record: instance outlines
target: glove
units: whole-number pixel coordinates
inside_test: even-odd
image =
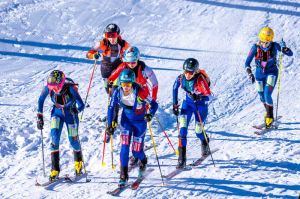
[[[72,107],[70,110],[71,114],[73,115],[77,115],[78,113],[78,111],[76,107]]]
[[[43,114],[37,114],[37,128],[40,130],[42,130],[44,125],[43,116]]]
[[[179,105],[177,104],[173,104],[173,114],[177,116],[179,115]]]
[[[150,114],[145,114],[144,119],[146,120],[144,121],[150,122],[151,121],[153,116]]]
[[[191,95],[191,96],[195,102],[196,101],[201,100],[201,96],[194,93],[192,94]]]
[[[107,127],[105,131],[108,136],[110,136],[114,134],[115,128],[111,127]]]
[[[283,40],[283,38],[280,43],[280,45],[281,49],[282,49],[286,48],[286,44]]]
[[[247,68],[246,70],[248,74],[248,78],[251,80],[252,84],[255,82],[255,78],[250,68]]]
[[[99,52],[96,52],[94,55],[94,59],[98,60],[101,56]]]

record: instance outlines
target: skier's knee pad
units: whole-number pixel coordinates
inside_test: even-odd
[[[180,115],[179,118],[179,126],[180,128],[184,128],[185,127],[186,129],[187,125],[187,115]]]
[[[78,134],[78,126],[75,122],[75,124],[68,124],[68,136],[71,137],[76,137]]]
[[[134,152],[138,152],[142,151],[143,147],[143,139],[139,137],[133,137],[132,151]]]
[[[263,87],[263,81],[256,81],[256,88],[257,92],[263,92],[264,88]]]
[[[121,134],[121,141],[122,145],[129,145],[130,143],[130,135],[128,130],[123,130]]]
[[[51,119],[51,129],[59,129],[60,123],[60,118],[55,116],[52,116]]]
[[[198,138],[198,135],[202,134],[202,128],[199,122],[198,121],[195,125],[195,132]]]

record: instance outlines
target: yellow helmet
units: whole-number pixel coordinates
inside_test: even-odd
[[[274,31],[272,29],[268,27],[265,27],[261,29],[259,33],[259,37],[260,41],[264,42],[268,42],[273,41],[274,35]]]

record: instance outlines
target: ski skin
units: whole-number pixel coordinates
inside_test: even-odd
[[[142,177],[136,179],[133,183],[129,184],[129,183],[121,187],[117,187],[117,188],[111,191],[108,191],[107,194],[114,196],[118,196],[125,190],[130,187],[131,187],[132,190],[135,190],[139,188],[139,186],[144,179],[153,171],[154,171],[153,167],[152,169],[146,170],[145,176],[144,174]]]
[[[146,179],[146,177],[148,177],[150,173],[154,171],[154,169],[152,168],[147,170],[146,170],[144,174],[142,175],[144,176],[138,177],[134,183],[132,183],[131,188],[133,190],[137,190],[142,182],[142,181]]]
[[[176,168],[175,170],[168,174],[164,176],[162,176],[168,180],[172,179],[174,177],[179,174],[183,171],[188,171],[193,169],[193,167],[199,166],[206,158],[210,156],[210,154],[208,155],[202,156],[194,162],[190,164],[184,168]],[[220,149],[216,149],[211,152],[211,154],[212,154]]]
[[[70,177],[67,173],[64,177],[60,178],[57,179],[52,181],[48,181],[44,183],[39,183],[37,180],[35,186],[47,187],[51,185],[57,184],[63,182],[75,182],[85,177],[86,177],[87,174],[83,174],[79,176]],[[87,179],[86,182],[90,182],[91,180],[92,179]]]

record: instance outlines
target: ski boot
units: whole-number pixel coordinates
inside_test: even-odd
[[[51,170],[50,176],[49,177],[49,181],[53,181],[58,180],[59,172],[58,170]]]
[[[274,122],[273,118],[267,117],[265,119],[265,125],[267,129],[271,128],[273,124],[273,120]]]
[[[82,159],[82,155],[81,151],[74,151],[74,163],[75,175],[78,176],[82,174],[83,163]]]
[[[50,181],[53,181],[58,179],[59,174],[60,170],[59,165],[59,151],[55,151],[51,153],[51,162],[52,166],[51,171],[49,178]]]
[[[186,166],[186,147],[178,147],[179,154],[178,163],[176,167],[176,169],[184,169]]]
[[[201,155],[204,156],[208,156],[210,153],[209,146],[207,142],[206,141],[202,141],[201,146]]]
[[[265,127],[268,129],[272,127],[274,119],[273,114],[273,106],[271,105],[266,105],[266,110],[265,123]]]
[[[132,167],[136,165],[137,165],[138,162],[138,158],[136,158],[133,156],[131,156],[130,159],[129,165]]]
[[[143,176],[143,175],[146,169],[147,165],[147,158],[145,155],[144,159],[139,162],[139,169],[138,178],[144,177]]]
[[[83,161],[75,161],[74,164],[75,171],[75,175],[78,176],[82,175],[83,173],[82,174]]]
[[[128,167],[121,167],[121,170],[120,179],[118,184],[119,188],[122,188],[126,186],[128,182]]]

